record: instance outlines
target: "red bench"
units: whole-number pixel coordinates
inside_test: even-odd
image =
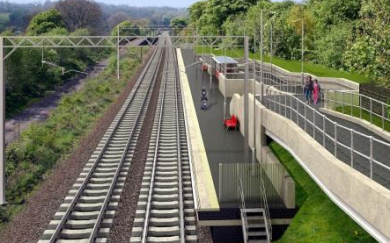
[[[226,130],[228,130],[230,128],[234,128],[236,130],[238,126],[238,121],[235,115],[232,115],[230,119],[225,119],[224,122],[225,127],[226,125]]]

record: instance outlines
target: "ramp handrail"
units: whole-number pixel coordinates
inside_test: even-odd
[[[266,174],[264,173],[266,172],[262,171],[261,182],[261,187],[262,193],[261,193],[263,201],[263,206],[265,211],[264,215],[265,219],[265,225],[267,234],[267,238],[268,242],[271,242],[272,238],[272,226],[271,221],[269,208],[268,201],[265,188],[264,185],[263,177],[262,176]]]
[[[324,96],[324,108],[335,110],[340,107],[343,114],[349,115],[353,117],[357,117],[363,120],[363,111],[369,113],[369,117],[368,121],[372,124],[382,128],[384,132],[386,123],[390,123],[390,105],[386,103],[362,94],[360,94],[356,91],[327,90]],[[381,120],[375,124],[373,117],[377,117]],[[350,108],[350,111],[346,112],[345,107]],[[359,115],[354,115],[354,111],[358,111]],[[364,102],[366,105],[365,107]]]
[[[265,95],[262,102],[267,108],[281,115],[297,124],[298,126],[302,125],[302,129],[316,140],[320,144],[337,158],[340,158],[338,151],[342,149],[349,151],[343,154],[350,157],[343,160],[346,163],[356,170],[356,166],[354,163],[356,159],[364,160],[368,161],[368,167],[366,176],[382,185],[386,186],[388,176],[384,177],[380,175],[384,171],[390,175],[390,162],[383,157],[378,159],[378,151],[390,151],[390,144],[375,137],[367,135],[363,133],[342,125],[330,119],[326,116],[304,102],[295,96],[275,89],[270,86],[265,89]],[[363,169],[358,171],[365,174],[365,170]],[[360,137],[360,142],[355,139]],[[343,132],[343,136],[339,135]],[[360,162],[360,168],[362,163]]]

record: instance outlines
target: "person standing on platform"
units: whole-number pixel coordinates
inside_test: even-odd
[[[208,110],[208,106],[207,103],[208,99],[207,96],[207,92],[205,88],[206,87],[203,87],[201,93],[201,109],[205,111],[206,110]]]

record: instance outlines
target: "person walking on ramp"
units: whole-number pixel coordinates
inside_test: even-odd
[[[314,105],[316,105],[320,96],[320,93],[321,89],[317,79],[314,80],[313,89],[313,95]]]
[[[313,84],[312,77],[310,76],[309,75],[306,79],[305,85],[304,88],[304,92],[306,100],[306,103],[309,104],[310,104],[311,98],[312,100]]]

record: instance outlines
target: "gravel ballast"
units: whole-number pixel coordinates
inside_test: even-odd
[[[125,101],[145,66],[152,52],[150,51],[134,75],[118,98],[116,102],[112,104],[102,116],[88,135],[81,139],[79,148],[76,149],[70,157],[56,166],[45,180],[41,183],[39,187],[27,201],[25,207],[12,221],[8,223],[0,233],[0,242],[13,243],[24,243],[37,242],[40,237],[67,194],[70,189],[78,177],[80,173],[101,139]]]

